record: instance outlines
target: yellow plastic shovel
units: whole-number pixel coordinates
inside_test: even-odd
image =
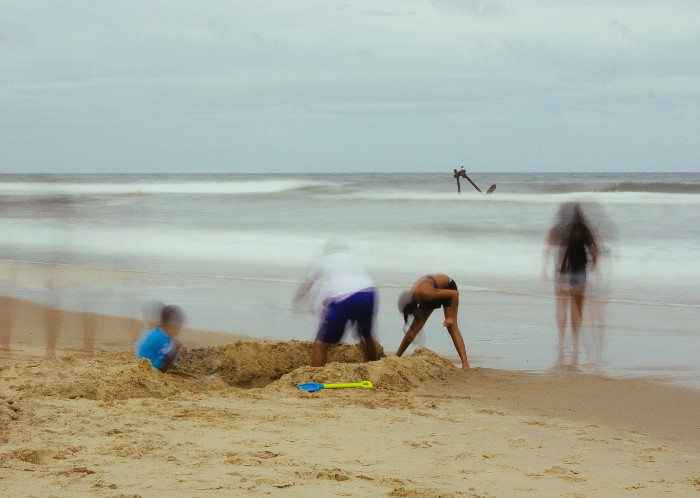
[[[359,387],[369,389],[373,387],[371,381],[361,381],[363,382],[353,383],[327,384],[309,383],[299,384],[297,385],[299,390],[304,390],[310,392],[315,392],[321,389],[338,388],[348,388]]]

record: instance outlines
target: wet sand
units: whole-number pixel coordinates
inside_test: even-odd
[[[12,351],[0,360],[0,493],[4,496],[231,496],[240,495],[329,496],[539,496],[696,496],[700,489],[700,392],[649,378],[621,379],[563,371],[538,374],[481,368],[464,373],[430,350],[422,349],[407,358],[384,357],[375,363],[362,363],[358,346],[342,345],[331,350],[327,367],[309,368],[311,345],[305,341],[262,342],[231,335],[185,329],[180,337],[187,347],[176,371],[164,374],[154,370],[146,360],[135,362],[131,347],[143,324],[138,321],[95,315],[88,317],[95,335],[91,347],[85,348],[85,315],[57,311],[60,328],[54,359],[44,359],[46,314],[41,306],[15,299],[2,302],[12,318]],[[329,389],[310,394],[295,388],[301,382],[351,382],[372,380],[374,389]]]

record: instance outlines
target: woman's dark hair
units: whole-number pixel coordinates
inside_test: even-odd
[[[409,291],[404,291],[399,295],[398,302],[398,306],[399,312],[403,313],[405,325],[408,321],[408,316],[414,314],[417,308],[417,304],[412,302],[412,293]]]

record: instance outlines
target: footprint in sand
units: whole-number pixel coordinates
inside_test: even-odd
[[[581,455],[570,455],[568,456],[567,456],[562,459],[562,463],[572,465],[577,465],[581,464],[583,459]]]
[[[580,476],[578,471],[572,469],[568,469],[560,466],[555,466],[545,469],[545,474],[553,476],[567,481],[574,482],[582,482],[587,480]]]

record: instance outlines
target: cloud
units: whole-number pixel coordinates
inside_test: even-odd
[[[96,140],[105,147],[133,139],[132,133],[150,136],[155,150],[168,151],[170,137],[188,133],[204,141],[223,133],[233,148],[250,150],[250,157],[292,149],[289,130],[293,127],[304,157],[314,156],[312,133],[322,133],[326,144],[365,139],[376,135],[421,146],[460,155],[460,137],[479,136],[469,147],[486,158],[507,127],[510,136],[557,135],[564,123],[572,137],[580,133],[582,150],[593,118],[603,116],[631,136],[641,120],[658,121],[698,98],[700,83],[700,5],[690,2],[639,3],[626,1],[561,3],[552,1],[513,4],[492,0],[436,0],[429,2],[389,0],[373,10],[365,4],[339,2],[281,1],[242,4],[221,0],[208,0],[196,5],[157,0],[108,3],[75,0],[67,3],[6,1],[0,27],[0,141],[24,144],[0,152],[3,168],[52,154],[49,136],[64,133],[77,144]],[[666,124],[679,135],[700,133],[698,121],[686,112]],[[240,130],[254,130],[265,139],[256,153],[248,133]],[[380,144],[372,141],[374,149],[363,151],[363,157],[385,156]],[[197,141],[185,141],[193,149],[187,156],[197,156]],[[403,167],[412,159],[398,155],[395,162]],[[657,95],[654,106],[647,105],[649,91]],[[221,147],[219,162],[231,162]],[[60,147],[74,165],[81,162]],[[557,156],[556,143],[548,155]]]
[[[431,4],[440,9],[453,10],[460,10],[475,16],[493,16],[501,14],[505,12],[504,2],[497,0],[431,0]]]
[[[609,24],[610,28],[615,32],[621,35],[626,38],[629,38],[631,31],[629,27],[617,20],[612,20]]]

